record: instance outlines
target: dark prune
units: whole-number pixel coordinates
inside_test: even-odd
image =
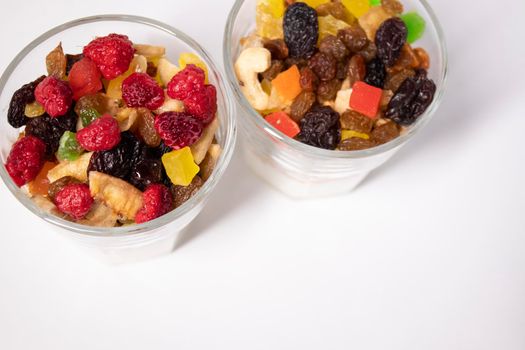
[[[8,122],[11,126],[15,128],[19,128],[27,124],[28,119],[25,115],[25,110],[26,104],[35,102],[34,90],[35,92],[36,87],[46,76],[42,76],[34,81],[30,83],[24,85],[14,93],[12,97],[10,102],[7,116]]]
[[[350,86],[353,86],[357,81],[361,81],[365,78],[366,74],[366,67],[364,57],[356,53],[349,61],[346,70],[346,74],[350,82]]]
[[[387,74],[385,67],[382,61],[378,57],[368,63],[366,66],[366,75],[364,81],[368,84],[382,89],[384,86]]]
[[[202,179],[199,176],[195,176],[192,181],[188,186],[174,186],[176,185],[171,186],[171,192],[173,196],[174,202],[174,207],[176,208],[182,205],[197,193],[204,183]]]
[[[407,78],[399,88],[388,105],[385,115],[386,117],[391,119],[401,125],[410,125],[415,122],[418,117],[424,113],[433,100],[436,89],[436,86],[434,82],[426,77],[426,71],[418,71],[415,77]]]
[[[400,134],[399,128],[397,124],[389,120],[388,122],[376,127],[372,130],[371,137],[377,145],[383,144],[388,142],[398,137]]]
[[[143,191],[151,184],[163,182],[163,165],[160,159],[148,157],[138,161],[132,168],[129,178],[131,184]]]
[[[291,106],[290,116],[294,121],[299,122],[304,116],[312,107],[316,101],[316,96],[314,92],[303,91],[298,95],[294,101]]]
[[[313,71],[321,81],[329,81],[335,78],[337,73],[337,61],[332,56],[325,54],[321,52],[317,52],[308,62],[308,67],[313,70]]]
[[[376,33],[375,42],[378,50],[377,55],[383,62],[385,66],[389,67],[393,66],[398,58],[405,43],[406,43],[408,31],[406,26],[400,18],[394,17],[383,22]]]
[[[305,67],[300,70],[300,83],[302,90],[311,92],[317,90],[318,83],[318,79],[314,72],[309,68]]]
[[[354,25],[347,28],[342,29],[338,31],[337,36],[346,46],[351,53],[356,53],[364,49],[367,45],[369,41],[365,32],[359,25]]]
[[[323,106],[317,106],[308,112],[301,121],[300,125],[301,131],[297,138],[299,141],[309,145],[325,149],[334,150],[340,142],[341,136],[341,132],[339,120],[339,114],[329,107]]]
[[[272,60],[285,60],[289,55],[289,50],[286,44],[283,39],[274,39],[272,40],[266,40],[264,43],[264,48],[268,49],[269,50],[271,54]]]
[[[54,118],[46,114],[39,117],[29,119],[24,132],[28,135],[33,135],[38,137],[46,143],[46,157],[51,160],[58,149],[60,139],[65,131],[76,131],[77,117],[72,107],[64,116]]]
[[[271,81],[280,73],[284,70],[284,65],[283,61],[277,60],[273,60],[270,67],[265,72],[261,73],[262,78]]]
[[[308,4],[298,2],[287,7],[283,21],[284,39],[289,49],[289,55],[292,57],[309,58],[314,54],[319,34],[319,27],[317,14],[315,10],[307,5]]]
[[[348,110],[342,114],[340,120],[342,129],[351,130],[358,132],[367,134],[371,132],[374,123],[372,119],[353,110]]]
[[[348,50],[341,40],[336,37],[332,35],[329,35],[322,39],[319,45],[319,51],[327,55],[334,57],[338,61],[343,61],[348,54]]]
[[[376,146],[376,143],[371,139],[365,139],[357,137],[351,137],[353,138],[346,139],[341,142],[338,147],[339,150],[344,151],[355,151],[368,149]]]
[[[335,79],[330,81],[320,83],[317,89],[317,94],[318,100],[321,104],[327,101],[331,101],[335,99],[338,91],[339,91],[343,83],[339,80]]]
[[[100,151],[94,152],[90,160],[88,171],[97,171],[126,180],[128,180],[131,170],[135,164],[139,161],[142,153],[142,145],[138,139],[134,135],[129,132],[123,132],[121,135],[121,142],[115,147],[108,151]]]
[[[79,54],[73,55],[67,54],[65,55],[66,59],[66,75],[69,75],[69,73],[72,67],[75,63],[79,61],[84,57],[83,54]]]

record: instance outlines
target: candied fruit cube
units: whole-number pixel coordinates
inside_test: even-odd
[[[366,13],[370,8],[369,0],[341,0],[341,3],[355,16],[359,18],[360,17]]]
[[[301,131],[297,123],[289,117],[287,113],[283,112],[276,112],[265,116],[265,120],[277,129],[289,137],[294,138]]]
[[[407,42],[409,43],[413,43],[422,37],[424,33],[426,26],[426,22],[418,13],[414,12],[411,12],[401,15],[401,18],[407,27],[408,31]]]
[[[209,83],[208,76],[208,70],[207,66],[204,62],[200,57],[193,53],[181,53],[179,57],[179,64],[180,70],[183,70],[187,65],[192,64],[200,68],[204,71],[205,75],[205,83],[207,84]]]
[[[354,84],[352,94],[350,98],[350,108],[366,116],[371,118],[375,118],[377,114],[382,96],[382,89],[369,85],[363,82],[359,81]]]
[[[339,30],[349,27],[349,25],[346,21],[339,20],[331,15],[326,16],[318,17],[319,27],[319,42],[327,36],[330,35],[336,36]]]
[[[374,6],[381,6],[381,0],[369,0],[369,4],[371,7]]]
[[[298,68],[295,64],[287,70],[278,74],[276,78],[272,81],[272,85],[277,91],[279,95],[283,100],[287,101],[291,101],[297,97],[301,93],[302,89],[300,83],[300,73]]]
[[[285,11],[284,1],[280,0],[258,0],[256,8],[256,28],[257,34],[261,37],[271,39],[284,38],[282,23],[282,19]]]
[[[193,178],[197,175],[200,170],[199,166],[195,162],[190,147],[187,146],[181,149],[172,151],[163,155],[162,160],[166,173],[174,185],[187,186],[192,182]]]

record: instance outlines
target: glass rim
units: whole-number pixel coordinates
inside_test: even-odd
[[[207,198],[210,193],[215,187],[224,173],[230,161],[235,147],[236,137],[235,108],[229,94],[229,90],[220,71],[209,53],[192,38],[178,29],[159,21],[145,17],[121,14],[104,14],[79,18],[57,26],[43,33],[22,49],[9,64],[0,77],[0,95],[4,93],[5,86],[12,74],[26,56],[36,47],[53,36],[68,29],[91,23],[109,21],[126,22],[145,25],[159,30],[169,34],[187,45],[201,56],[209,68],[209,74],[213,74],[217,83],[218,99],[223,101],[225,111],[226,127],[224,146],[212,174],[196,194],[179,207],[156,219],[145,223],[119,227],[95,227],[79,224],[62,219],[54,215],[43,212],[26,193],[13,182],[4,165],[0,166],[0,176],[11,193],[30,211],[47,222],[66,230],[91,237],[125,237],[129,238],[158,229],[182,217]]]
[[[439,88],[435,94],[434,99],[423,115],[418,118],[415,124],[410,127],[406,133],[384,144],[369,149],[352,151],[344,151],[328,150],[319,148],[305,144],[287,136],[270,124],[254,109],[241,91],[234,69],[234,60],[230,50],[234,24],[242,5],[244,4],[245,0],[236,0],[229,14],[226,24],[223,39],[223,62],[229,84],[235,95],[238,102],[247,113],[250,119],[261,129],[271,137],[302,153],[305,157],[316,157],[324,159],[352,159],[365,158],[384,153],[401,145],[410,139],[431,120],[438,108],[442,100],[444,93],[447,79],[448,69],[448,58],[444,32],[440,23],[435,13],[426,0],[412,0],[420,3],[424,8],[430,18],[432,27],[435,29],[438,37],[441,59],[443,63],[443,67],[442,72],[439,77]]]

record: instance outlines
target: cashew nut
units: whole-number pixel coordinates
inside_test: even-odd
[[[235,64],[235,71],[240,82],[241,90],[254,109],[263,110],[267,109],[269,98],[268,94],[264,92],[258,79],[258,73],[261,73],[267,70],[271,64],[271,55],[270,51],[264,48],[248,48],[242,51]]]
[[[340,114],[342,114],[347,110],[349,109],[351,94],[352,96],[352,89],[341,89],[337,94],[337,96],[335,100],[334,110]]]

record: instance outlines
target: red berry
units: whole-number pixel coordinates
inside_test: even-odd
[[[35,90],[35,100],[42,105],[47,113],[52,117],[58,117],[66,114],[70,107],[72,102],[72,92],[67,83],[53,76],[48,76],[38,84]]]
[[[128,107],[135,107],[133,108],[144,107],[153,110],[160,108],[164,102],[164,90],[158,85],[156,81],[147,74],[143,73],[133,73],[122,82],[122,97]]]
[[[205,87],[198,91],[194,92],[183,101],[185,106],[186,111],[201,120],[204,125],[209,124],[213,119],[217,110],[217,103],[216,90],[213,85],[205,85]]]
[[[34,136],[25,136],[25,137],[17,141],[13,146],[7,159],[5,166],[9,174],[18,187],[20,187],[35,179],[43,166],[45,159],[46,145],[42,140]]]
[[[95,63],[88,58],[84,58],[74,64],[71,69],[68,77],[70,86],[73,92],[73,99],[77,100],[86,95],[94,94],[102,89],[101,75]]]
[[[153,184],[148,186],[143,194],[143,206],[137,213],[135,219],[136,223],[143,223],[157,218],[171,211],[173,207],[173,198],[169,190],[166,186],[159,184]]]
[[[193,144],[200,138],[203,130],[203,126],[202,122],[191,115],[183,112],[167,112],[158,116],[155,121],[155,128],[165,144],[175,150],[177,150]]]
[[[99,118],[95,119],[91,124],[79,131],[76,136],[78,142],[83,149],[90,151],[106,151],[111,149],[119,143],[121,139],[120,129],[117,121],[109,114],[105,114]]]
[[[181,100],[185,100],[192,92],[196,91],[200,91],[204,87],[205,81],[205,72],[200,68],[192,64],[189,64],[181,71],[175,75],[167,85],[167,93],[170,98]]]
[[[109,34],[108,36],[96,38],[83,48],[83,52],[84,56],[89,58],[95,63],[105,79],[111,80],[127,71],[132,60],[133,59],[135,50],[131,41],[125,35],[113,34]]]
[[[81,183],[73,183],[65,186],[56,194],[54,200],[55,204],[59,210],[77,220],[84,218],[89,212],[94,201],[91,195],[90,190],[88,185]]]

